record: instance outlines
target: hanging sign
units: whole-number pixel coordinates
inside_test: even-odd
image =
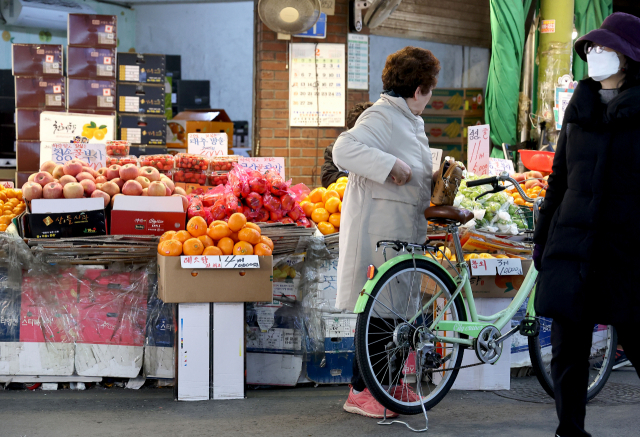
[[[574,88],[556,87],[555,94],[555,100],[554,115],[556,122],[556,129],[558,130],[562,129],[562,125],[566,109],[573,95]]]
[[[318,21],[309,29],[304,33],[293,35],[297,37],[312,38],[322,39],[326,38],[327,26],[327,14],[321,11]]]
[[[468,129],[467,162],[467,170],[476,175],[485,175],[489,174],[490,140],[490,129],[489,125],[479,125],[477,126],[469,126]]]
[[[219,133],[188,133],[188,153],[206,157],[227,156],[228,154],[228,137],[226,133],[223,132]]]
[[[239,157],[239,165],[243,167],[258,171],[263,174],[270,170],[278,172],[284,181],[285,179],[285,161],[283,157]]]

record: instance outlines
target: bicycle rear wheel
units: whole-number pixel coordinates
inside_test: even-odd
[[[617,347],[617,335],[613,326],[599,325],[595,324],[594,329],[592,346],[589,358],[590,365],[587,398],[587,402],[595,398],[605,385],[611,373],[615,360],[615,355]],[[549,396],[554,397],[553,381],[551,375],[551,352],[550,335],[552,319],[540,317],[540,335],[528,338],[530,357],[534,371],[538,380]]]
[[[378,281],[373,289],[364,311],[358,316],[355,342],[358,364],[366,385],[376,399],[389,410],[402,414],[422,414],[422,403],[427,410],[439,403],[454,383],[459,370],[450,370],[460,366],[463,358],[463,346],[453,343],[434,343],[436,361],[418,382],[416,371],[416,349],[420,336],[443,311],[443,320],[466,321],[466,312],[461,298],[456,299],[445,313],[443,308],[450,300],[456,286],[452,279],[438,266],[426,260],[416,259],[406,261],[400,263],[388,270]],[[461,337],[459,333],[438,331],[433,334],[443,337]],[[438,292],[442,294],[427,308],[423,308]],[[422,392],[422,399],[416,394]]]

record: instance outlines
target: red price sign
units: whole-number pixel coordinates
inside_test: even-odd
[[[489,174],[490,154],[490,129],[489,125],[481,125],[477,126],[468,126],[468,146],[467,169],[472,173],[478,175],[485,175]]]

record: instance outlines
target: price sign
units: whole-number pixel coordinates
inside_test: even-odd
[[[489,125],[481,125],[477,126],[468,126],[467,170],[476,175],[487,175],[489,171],[490,145],[490,129]]]
[[[57,164],[62,165],[69,161],[76,159],[80,160],[88,166],[96,170],[106,166],[106,145],[95,143],[51,143],[46,145],[41,142],[41,151],[51,149],[50,159]],[[43,157],[41,152],[41,160],[48,160]]]
[[[206,157],[227,156],[228,154],[228,138],[226,133],[223,132],[219,133],[188,133],[188,153],[199,155]]]
[[[12,181],[0,181],[0,186],[1,186],[8,189],[13,189],[14,187],[14,182]]]
[[[255,255],[237,256],[233,256],[181,256],[181,267],[195,269],[193,268],[210,269],[256,269],[260,268],[259,257]]]
[[[520,259],[472,259],[471,258],[470,263],[472,275],[477,276],[493,276],[497,275],[501,276],[518,275],[522,275],[523,273],[521,261]]]
[[[269,170],[273,170],[279,173],[281,177],[285,180],[285,161],[283,157],[257,157],[253,158],[245,157],[239,157],[239,165],[250,169],[258,171],[263,174]]]
[[[497,259],[497,274],[501,276],[518,275],[522,275],[523,273],[522,264],[520,259]]]
[[[435,173],[440,167],[443,153],[442,149],[431,148],[432,162],[432,172]]]
[[[492,276],[496,274],[496,266],[495,259],[471,259],[470,262],[471,267],[472,275],[479,276]]]
[[[513,164],[511,160],[507,159],[489,158],[489,170],[488,174],[497,176],[501,174],[501,173],[505,171],[511,174],[515,172]]]

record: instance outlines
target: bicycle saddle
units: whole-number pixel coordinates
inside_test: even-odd
[[[432,222],[453,221],[461,224],[465,224],[474,218],[474,214],[468,210],[451,206],[436,206],[427,208],[424,212],[424,215],[427,220]]]

